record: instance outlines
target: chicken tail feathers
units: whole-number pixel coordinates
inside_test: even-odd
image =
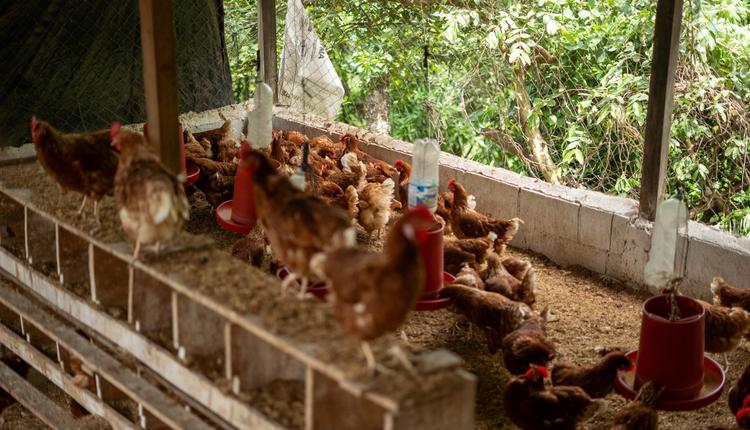
[[[713,303],[716,305],[721,305],[721,300],[720,296],[721,292],[721,283],[723,283],[723,279],[717,276],[713,278],[710,287],[711,292],[713,296]]]
[[[589,406],[585,409],[581,418],[582,420],[586,420],[594,416],[604,412],[607,410],[607,403],[602,399],[594,399]]]
[[[359,213],[359,199],[357,190],[354,186],[350,185],[345,189],[345,196],[347,203],[347,210],[348,214],[351,219],[356,219]]]

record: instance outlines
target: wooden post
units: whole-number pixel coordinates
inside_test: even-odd
[[[669,146],[675,70],[679,51],[679,38],[682,16],[683,0],[658,0],[654,36],[654,42],[644,149],[642,168],[640,200],[640,215],[650,220],[654,220],[657,206],[663,196]]]
[[[178,139],[178,119],[179,111],[178,104],[174,17],[172,0],[139,0],[144,79],[147,118],[149,126],[149,139],[157,150],[162,162],[174,175],[181,172],[180,150]]]
[[[258,41],[260,53],[260,59],[262,76],[262,80],[272,88],[274,97],[274,103],[278,102],[277,87],[277,44],[276,31],[277,27],[276,20],[276,0],[257,0],[258,16]]]

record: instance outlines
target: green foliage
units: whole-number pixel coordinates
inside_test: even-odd
[[[453,0],[421,6],[418,2],[335,0],[315,0],[307,9],[345,86],[346,96],[338,119],[363,128],[365,99],[374,84],[385,78],[389,81],[391,135],[409,141],[428,135],[440,136],[445,150],[488,164],[541,177],[535,165],[526,158],[509,153],[479,134],[482,128],[502,129],[520,148],[528,148],[519,119],[514,79],[521,72],[532,106],[530,123],[539,128],[564,184],[635,198],[638,194],[644,129],[646,118],[656,1],[650,0],[535,0],[527,3],[504,0]],[[740,235],[750,235],[750,56],[750,4],[745,0],[693,0],[685,4],[669,155],[668,193],[684,190],[694,219],[713,224]],[[237,98],[246,99],[251,90],[244,77],[254,78],[255,42],[254,1],[227,0],[227,41]],[[424,44],[430,49],[429,70],[422,68]],[[426,101],[435,114],[427,115]]]

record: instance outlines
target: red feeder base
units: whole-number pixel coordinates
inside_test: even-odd
[[[321,300],[325,300],[326,297],[329,291],[329,286],[325,283],[321,282],[312,284],[307,286],[306,292],[312,293],[316,297]],[[276,275],[278,279],[283,280],[288,276],[290,272],[288,268],[283,267],[277,270]]]
[[[719,399],[721,395],[725,381],[725,375],[723,369],[712,359],[708,357],[704,357],[704,380],[702,389],[694,398],[686,400],[663,400],[658,403],[657,409],[667,411],[685,411],[698,409],[707,406]],[[620,394],[629,399],[635,399],[637,392],[634,387],[636,371],[635,367],[630,371],[622,371],[617,373],[616,384],[617,390]],[[625,354],[631,361],[637,363],[638,351],[632,351]]]
[[[187,164],[185,182],[184,180],[184,185],[189,185],[195,183],[199,179],[200,175],[200,169],[193,164]]]
[[[216,209],[216,219],[219,225],[223,228],[230,231],[241,234],[246,234],[250,232],[254,224],[255,223],[247,225],[238,223],[232,220],[232,200],[228,200],[220,204]]]
[[[452,300],[449,298],[425,298],[423,297],[417,304],[415,308],[416,311],[433,311],[445,308],[452,304]],[[449,285],[455,280],[454,276],[446,272],[443,272],[443,285]],[[439,292],[442,286],[436,292],[432,292],[430,296],[431,297],[436,294],[439,296]]]

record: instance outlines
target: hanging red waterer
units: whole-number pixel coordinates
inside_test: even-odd
[[[452,282],[455,278],[451,275],[444,272],[443,268],[444,248],[443,250],[444,225],[436,221],[429,231],[427,238],[420,246],[420,251],[425,270],[425,281],[421,297],[415,308],[418,311],[427,311],[440,309],[446,307],[452,303],[449,298],[439,298],[439,293],[443,286]]]
[[[691,410],[706,406],[720,397],[724,381],[724,372],[716,362],[704,355],[705,310],[695,299],[684,296],[676,296],[675,300],[680,312],[680,320],[669,321],[671,306],[669,295],[658,295],[644,301],[639,349],[626,354],[636,363],[635,371],[620,372],[616,381],[619,392],[628,398],[634,398],[641,386],[648,381],[653,381],[664,388],[657,408],[664,410]]]
[[[221,227],[234,232],[242,234],[247,234],[251,229],[256,221],[256,216],[253,193],[252,168],[244,162],[248,153],[252,150],[250,146],[247,142],[243,142],[240,147],[239,156],[240,161],[236,171],[233,193],[233,198],[219,205],[216,209],[216,218],[218,223]]]

